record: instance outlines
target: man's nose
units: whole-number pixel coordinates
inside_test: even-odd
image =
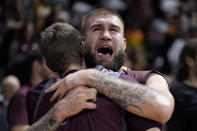
[[[111,33],[110,35],[109,31],[103,31],[103,33],[101,35],[101,39],[104,40],[111,40]]]

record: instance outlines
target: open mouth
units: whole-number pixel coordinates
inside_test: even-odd
[[[98,49],[98,53],[102,55],[110,55],[110,57],[113,53],[113,52],[112,48],[111,48],[107,46],[104,46]]]

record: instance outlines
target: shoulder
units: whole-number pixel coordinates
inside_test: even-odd
[[[26,97],[26,106],[28,117],[29,124],[32,124],[32,120],[35,107],[36,103],[37,100],[42,91],[42,88],[43,90],[45,83],[49,80],[46,80],[36,85],[31,87],[28,91]]]
[[[36,85],[35,85],[30,88],[29,89],[27,93],[27,97],[29,97],[36,96],[40,94],[44,86],[48,80],[46,80],[42,82]]]
[[[28,90],[29,90],[30,86],[28,85],[24,85],[26,86],[23,86],[17,91],[16,92],[13,96],[14,100],[16,98],[25,98]]]
[[[160,75],[160,73],[156,71],[152,70],[137,71],[132,70],[124,72],[126,74],[122,75],[123,79],[125,78],[126,79],[131,81],[135,81],[142,84],[145,84],[148,79],[152,74],[156,74]]]
[[[42,82],[38,84],[33,86],[30,88],[29,89],[27,92],[26,97],[26,103],[31,103],[33,106],[35,104],[38,98],[41,93],[43,88],[44,88],[44,86],[48,80],[49,79],[45,80]],[[27,105],[28,107],[28,104]]]

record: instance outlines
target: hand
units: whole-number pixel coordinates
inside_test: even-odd
[[[58,100],[62,99],[66,94],[68,91],[78,86],[94,87],[90,84],[91,79],[90,81],[91,74],[95,74],[96,72],[100,72],[94,69],[87,69],[85,70],[81,70],[74,73],[70,74],[63,79],[59,81],[54,84],[49,88],[46,90],[44,91],[47,93],[51,92],[55,90],[56,90],[56,91],[50,100],[51,101],[55,100],[58,96]]]
[[[122,66],[120,70],[120,71],[125,72],[131,71],[131,69],[125,66]]]
[[[57,118],[62,121],[66,118],[70,116],[72,116],[80,112],[84,109],[94,109],[96,108],[96,104],[93,102],[96,102],[96,96],[97,92],[96,89],[92,88],[90,88],[79,86],[69,91],[66,96],[55,105],[56,113]]]

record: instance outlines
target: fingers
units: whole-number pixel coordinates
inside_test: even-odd
[[[56,91],[51,98],[50,101],[54,101],[57,97],[58,99],[58,101],[65,97],[66,94],[70,95],[68,94],[74,95],[72,94],[79,95],[83,95],[86,100],[90,100],[91,101],[96,102],[96,98],[97,90],[93,88],[88,88],[83,86],[80,86],[76,87],[70,90],[71,89],[67,89],[64,87],[59,87],[57,91],[56,89]],[[61,89],[62,88],[64,89]]]
[[[93,88],[90,88],[82,86],[78,87],[75,88],[71,90],[65,95],[63,99],[56,104],[56,108],[60,109],[58,110],[62,115],[60,116],[65,116],[64,114],[67,114],[67,116],[69,111],[69,116],[71,116],[77,114],[85,109],[96,109],[96,98],[97,90]],[[67,113],[64,112],[68,111],[67,112]]]
[[[57,90],[50,99],[51,102],[55,100],[59,95],[59,94],[58,90]]]
[[[84,108],[89,109],[96,109],[96,104],[92,102],[87,102],[86,105],[86,107]]]
[[[52,85],[52,86],[45,90],[45,93],[49,93],[56,90],[56,91],[51,98],[50,101],[54,101],[58,96],[58,100],[62,99],[68,91],[69,90],[69,86],[68,88],[65,81],[65,79],[63,79],[53,84]]]
[[[83,106],[84,104],[83,108],[86,109],[96,109],[96,103],[93,103],[97,101],[96,100],[97,90],[93,88],[82,87],[78,88],[80,87],[77,88],[81,91],[77,92],[78,97],[79,95],[82,102],[83,101],[82,103],[84,103]]]
[[[45,93],[49,93],[55,90],[57,90],[58,86],[58,82],[53,84],[52,85],[52,86],[45,90]]]
[[[50,100],[51,102],[55,100],[57,97],[58,99],[58,101],[62,99],[67,93],[69,90],[70,89],[62,89],[64,90],[59,89],[61,90],[56,90],[56,91],[53,95]],[[60,87],[63,88],[65,87]]]
[[[80,86],[78,87],[77,87],[69,91],[65,97],[69,98],[74,97],[79,97],[76,99],[81,99],[83,101],[89,101],[96,102],[96,100],[97,90],[93,88],[83,87],[85,86]]]
[[[89,101],[97,102],[96,101],[97,90],[93,88],[87,88],[86,91],[86,99]]]
[[[62,92],[60,92],[58,99],[58,101],[62,99],[66,94]]]
[[[123,66],[121,67],[121,71],[126,72],[131,71],[131,69],[127,67]]]

